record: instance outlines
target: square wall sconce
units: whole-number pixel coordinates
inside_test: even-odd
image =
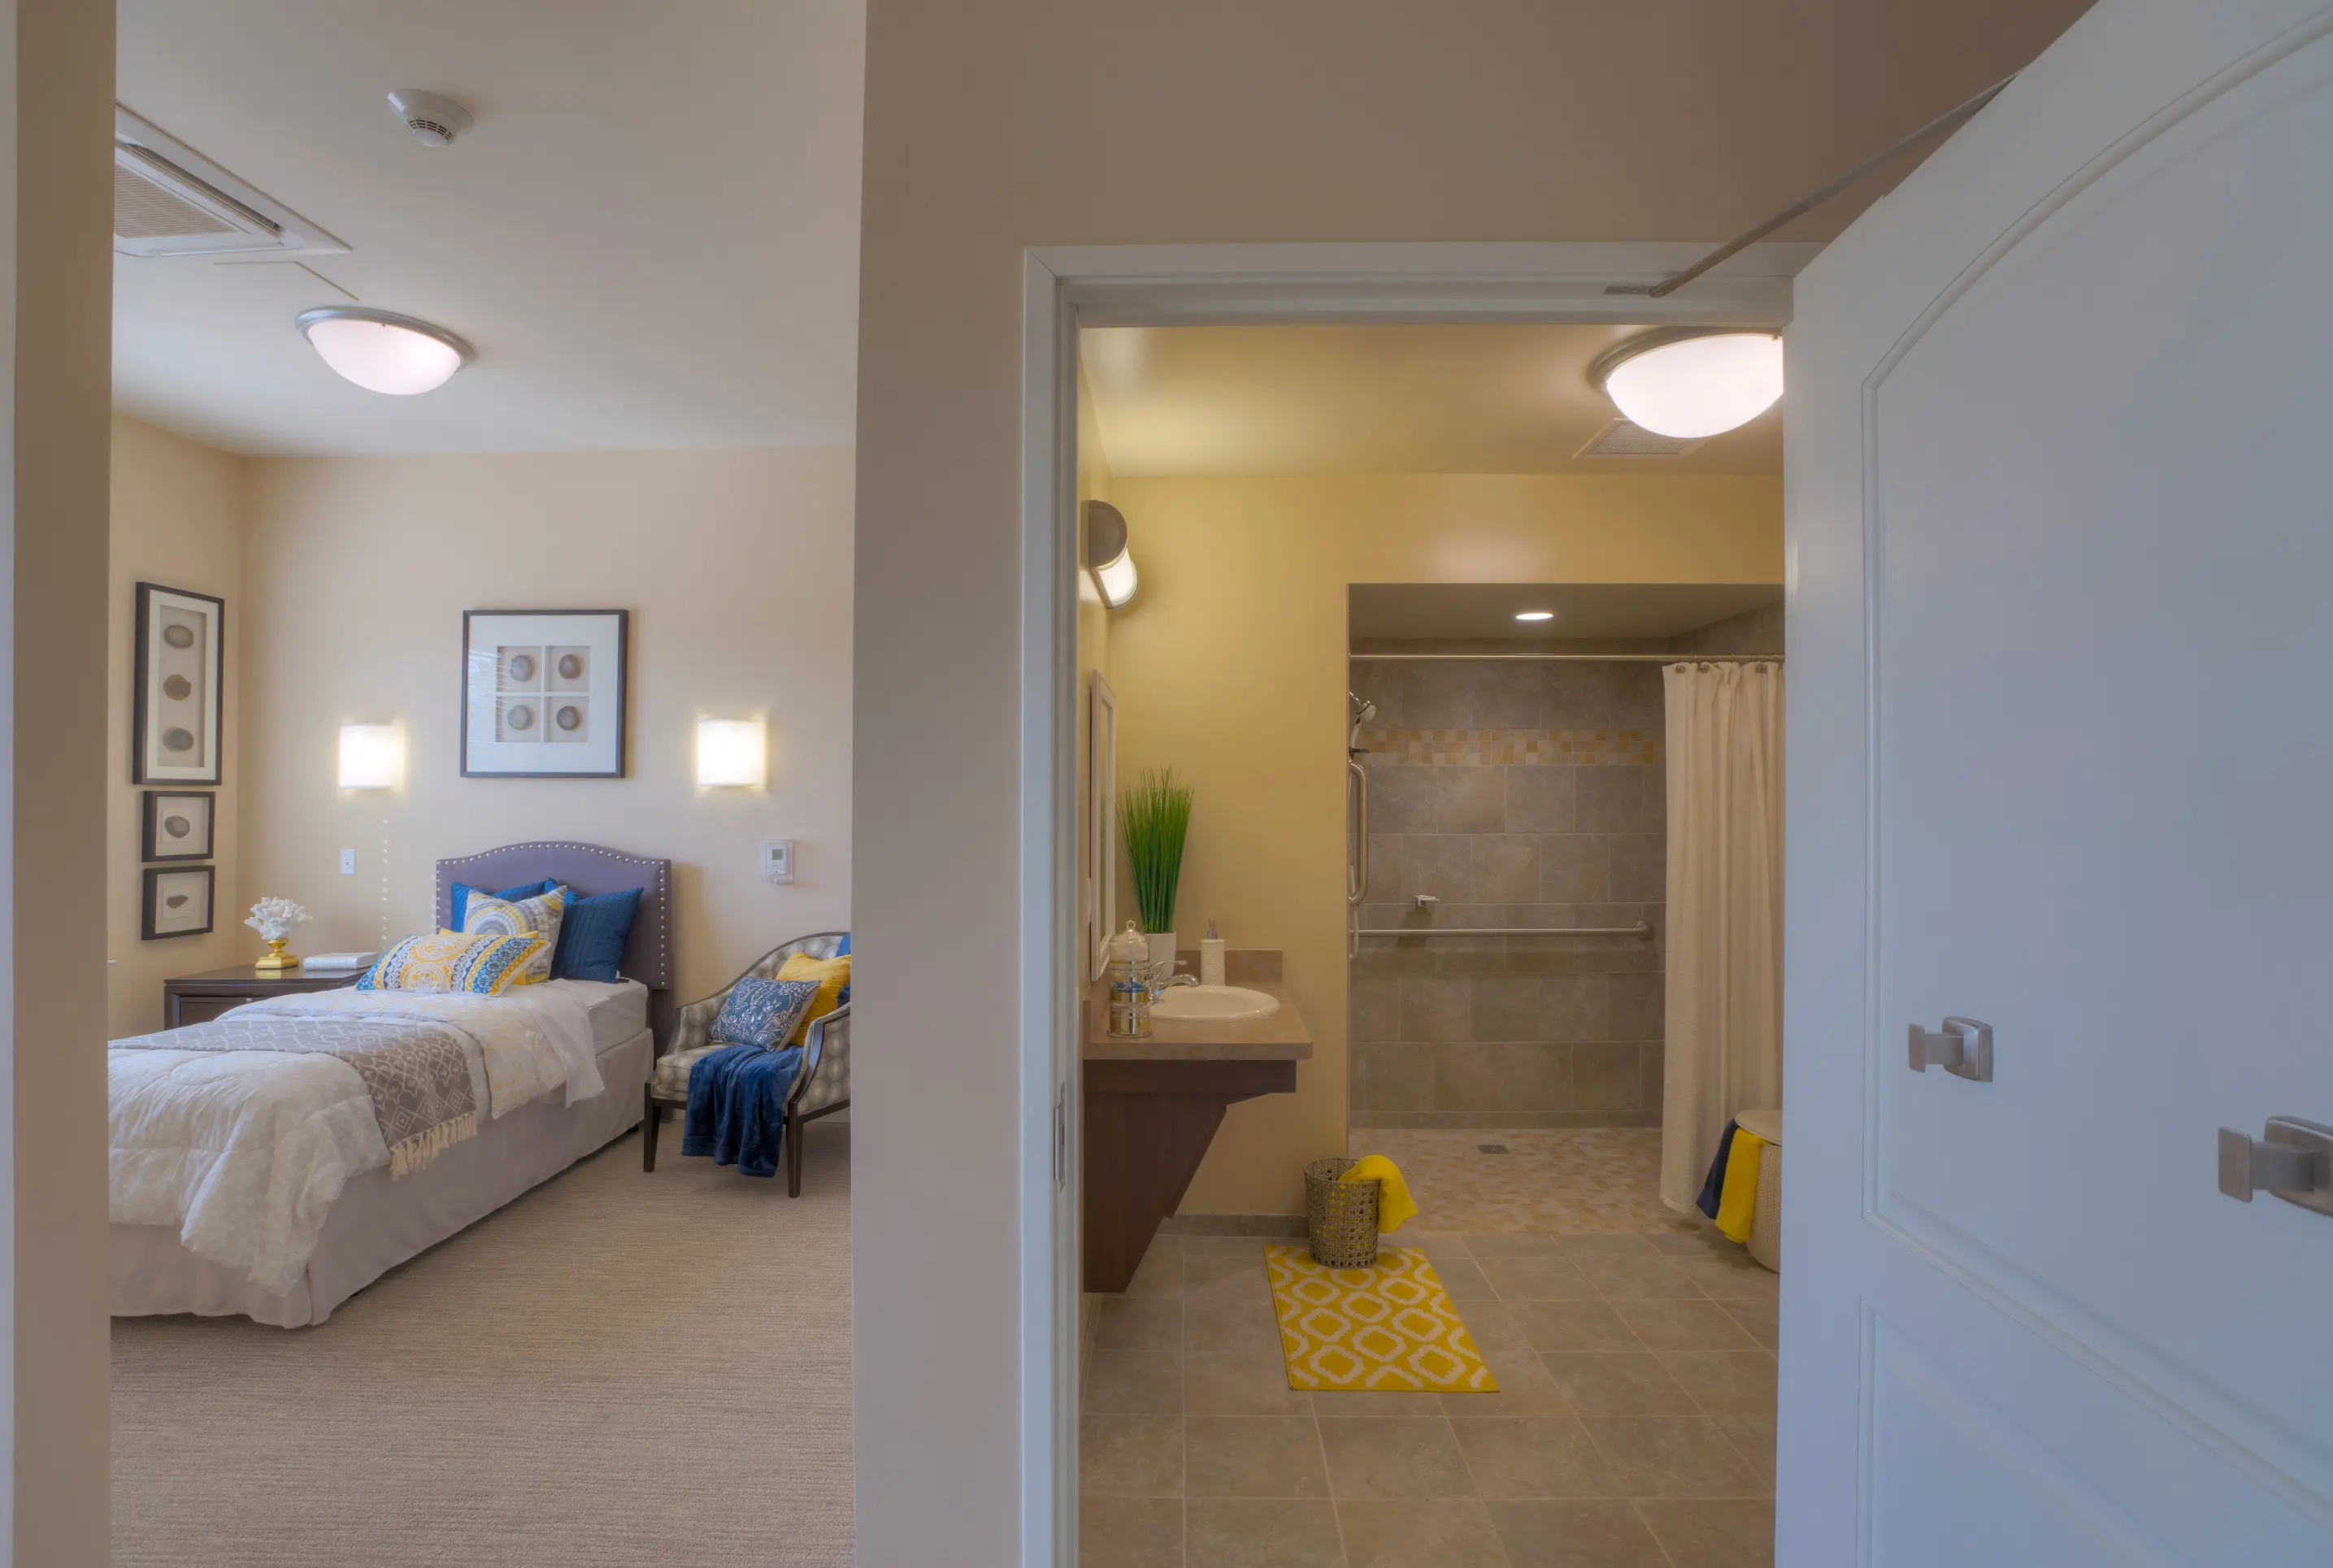
[[[400,781],[405,759],[401,732],[392,725],[349,725],[340,727],[339,781],[341,787],[353,789],[385,789],[396,787]]]
[[[696,780],[700,787],[760,789],[766,781],[766,726],[760,720],[744,721],[700,719],[697,726],[696,754]]]

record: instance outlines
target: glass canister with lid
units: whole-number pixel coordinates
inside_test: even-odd
[[[1142,1038],[1151,1034],[1151,995],[1148,986],[1148,943],[1136,922],[1129,920],[1124,930],[1110,939],[1106,948],[1109,996],[1109,1034],[1120,1038]]]

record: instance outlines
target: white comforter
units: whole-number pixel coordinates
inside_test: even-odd
[[[329,1055],[140,1049],[109,1052],[110,1175],[110,1217],[116,1224],[178,1227],[182,1245],[206,1259],[241,1270],[271,1294],[287,1292],[305,1267],[331,1206],[351,1177],[389,1161],[363,1081],[349,1065]],[[450,1027],[464,1041],[478,1104],[496,1118],[562,1088],[569,1106],[602,1092],[586,1002],[566,981],[515,988],[501,996],[343,990],[269,998],[235,1010],[292,1016],[346,1015],[408,1018]]]

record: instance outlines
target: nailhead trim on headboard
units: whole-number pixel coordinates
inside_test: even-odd
[[[673,912],[670,898],[670,861],[629,855],[600,846],[569,841],[537,841],[508,845],[467,856],[437,861],[433,890],[433,912],[448,908],[447,875],[466,865],[498,857],[532,851],[555,851],[575,852],[600,858],[629,869],[626,874],[643,873],[652,880],[661,916],[658,925],[658,967],[665,978],[662,989],[670,989],[676,978],[671,952]]]

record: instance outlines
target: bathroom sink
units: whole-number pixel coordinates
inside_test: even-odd
[[[1280,1005],[1277,999],[1265,993],[1242,986],[1201,985],[1171,987],[1159,996],[1152,1008],[1154,1017],[1171,1020],[1223,1022],[1260,1018],[1278,1011]]]

